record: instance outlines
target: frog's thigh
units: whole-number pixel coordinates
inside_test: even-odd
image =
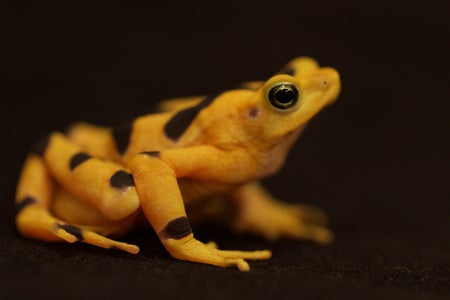
[[[153,153],[148,154],[140,154],[133,159],[130,166],[141,201],[141,206],[144,213],[166,249],[174,258],[226,267],[234,266],[244,271],[249,269],[248,264],[243,259],[268,259],[271,255],[270,251],[253,251],[249,252],[235,251],[227,251],[219,250],[204,244],[194,238],[189,222],[187,218],[182,197],[177,182],[177,172],[184,173],[189,173],[189,170],[185,169],[180,164],[175,167],[171,167],[159,158],[159,154]]]
[[[94,157],[87,153],[80,147],[72,142],[62,134],[55,133],[50,136],[43,152],[44,161],[52,176],[65,188],[80,199],[97,208],[107,217],[112,220],[120,220],[127,217],[137,211],[139,207],[139,199],[136,192],[133,179],[130,173],[119,164],[111,161],[101,159]]]

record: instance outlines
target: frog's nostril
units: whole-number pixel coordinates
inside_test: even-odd
[[[323,76],[320,80],[320,84],[321,84],[323,88],[329,88],[336,85],[337,84],[339,84],[340,80],[339,74],[335,69],[329,68],[324,68],[322,74]]]

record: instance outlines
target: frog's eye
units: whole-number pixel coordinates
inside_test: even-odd
[[[276,108],[281,110],[285,110],[294,107],[298,101],[299,97],[299,92],[297,88],[294,84],[288,82],[286,83],[279,83],[271,87],[268,93],[268,99],[272,106]]]

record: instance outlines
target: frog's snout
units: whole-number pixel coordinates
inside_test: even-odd
[[[314,81],[316,87],[324,92],[325,96],[328,100],[329,104],[333,103],[339,95],[341,87],[340,75],[336,69],[328,67],[318,69],[314,76],[311,76],[312,81]]]
[[[316,79],[317,83],[323,87],[325,89],[335,88],[336,86],[340,86],[340,78],[339,74],[336,69],[330,68],[323,68],[319,69],[316,75]]]

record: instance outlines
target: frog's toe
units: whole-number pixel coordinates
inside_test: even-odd
[[[233,262],[240,271],[246,272],[250,270],[250,267],[248,263],[243,259],[234,259],[235,262]]]
[[[310,240],[320,244],[327,245],[331,244],[334,240],[334,236],[333,232],[326,228],[321,226],[313,225],[309,224],[305,224],[305,225],[294,228],[292,230],[288,231],[288,235],[295,238],[302,239]]]
[[[270,259],[272,255],[271,251],[269,250],[244,251],[230,250],[223,250],[215,249],[215,252],[219,255],[225,258],[238,258],[252,260],[263,260]]]
[[[72,243],[73,243],[81,239],[78,236],[77,232],[81,232],[81,230],[73,226],[68,225],[64,224],[56,223],[52,232],[53,234],[67,242]]]
[[[312,205],[302,204],[294,204],[292,207],[292,212],[299,218],[300,218],[303,223],[325,226],[329,224],[329,219],[327,215],[323,210],[318,207]]]
[[[140,250],[138,246],[122,242],[116,241],[96,233],[91,231],[85,231],[83,236],[84,238],[83,242],[96,246],[108,249],[114,249],[121,250],[127,252],[131,254],[137,254]]]
[[[235,259],[242,258],[240,259],[257,260],[263,260],[270,259],[273,253],[269,250],[244,251],[232,250],[220,250],[216,242],[211,241],[205,244],[205,245],[210,248],[212,252],[217,254],[225,258]]]

